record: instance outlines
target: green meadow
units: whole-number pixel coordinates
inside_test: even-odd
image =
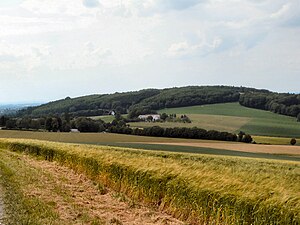
[[[159,113],[164,113],[171,114],[175,113],[179,115],[185,114],[189,116],[193,123],[189,124],[173,123],[157,124],[165,127],[168,126],[195,126],[207,129],[214,129],[224,131],[238,132],[241,130],[252,135],[287,137],[300,137],[300,123],[296,122],[296,118],[285,116],[262,110],[254,109],[241,106],[239,103],[226,103],[222,104],[217,104],[198,106],[164,109],[159,111]],[[149,126],[149,123],[136,124],[142,126],[142,125]],[[135,126],[135,123],[130,125]]]

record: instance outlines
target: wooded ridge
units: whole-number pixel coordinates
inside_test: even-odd
[[[67,112],[74,116],[90,116],[107,115],[113,110],[119,113],[124,114],[128,113],[131,119],[141,114],[151,113],[159,109],[199,105],[232,102],[240,102],[241,105],[248,107],[266,110],[281,114],[295,117],[300,116],[300,94],[280,93],[273,92],[263,89],[259,89],[244,87],[222,86],[187,86],[185,87],[178,87],[162,89],[146,89],[137,91],[109,94],[97,94],[74,98],[69,97],[38,106],[32,107],[19,111],[18,116],[26,116],[37,117],[51,114],[55,115],[62,114]]]

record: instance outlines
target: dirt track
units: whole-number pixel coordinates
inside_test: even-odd
[[[38,161],[27,156],[23,156],[22,158],[29,167],[44,171],[39,178],[39,182],[47,185],[42,188],[33,187],[28,189],[27,195],[41,198],[44,201],[53,201],[57,204],[57,208],[60,218],[68,224],[67,221],[72,221],[71,224],[81,224],[76,220],[85,213],[89,215],[92,218],[98,218],[106,224],[138,225],[142,224],[147,225],[179,225],[183,223],[166,214],[144,206],[137,202],[133,203],[128,199],[121,195],[111,190],[107,190],[107,193],[100,193],[91,180],[82,174],[77,174],[72,170],[59,164],[54,162]],[[58,187],[63,190],[64,195],[69,196],[71,202],[67,202],[65,197],[63,198],[53,191],[58,189]],[[52,180],[48,178],[52,176]]]
[[[198,147],[211,148],[227,150],[238,151],[246,152],[259,153],[281,154],[288,155],[300,155],[300,146],[275,145],[265,145],[255,144],[233,143],[223,143],[225,142],[219,143],[183,143],[185,142],[179,143],[168,143],[154,142],[150,142],[146,144],[150,144],[168,145],[179,146],[183,146]]]

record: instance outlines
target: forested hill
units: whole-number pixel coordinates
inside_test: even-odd
[[[88,116],[103,115],[108,113],[112,110],[122,113],[129,113],[130,118],[138,115],[152,112],[159,109],[167,108],[188,106],[219,103],[234,102],[238,101],[244,106],[268,110],[287,115],[296,116],[300,113],[300,95],[292,94],[276,93],[265,90],[261,90],[252,88],[225,86],[188,86],[186,87],[179,87],[163,89],[148,89],[132,92],[117,93],[100,95],[92,95],[75,98],[67,98],[49,103],[39,106],[26,109],[19,112],[19,116],[30,116],[35,117],[52,114],[60,114],[68,112],[74,116]]]
[[[247,93],[243,94],[245,95],[241,95],[239,101],[241,105],[251,108],[266,110],[280,114],[296,117],[298,116],[298,120],[300,120],[300,94],[275,93],[264,93],[251,92]]]

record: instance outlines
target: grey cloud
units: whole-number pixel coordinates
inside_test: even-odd
[[[99,2],[98,0],[83,0],[84,7],[85,5],[86,7],[91,8],[98,7],[100,3]]]

